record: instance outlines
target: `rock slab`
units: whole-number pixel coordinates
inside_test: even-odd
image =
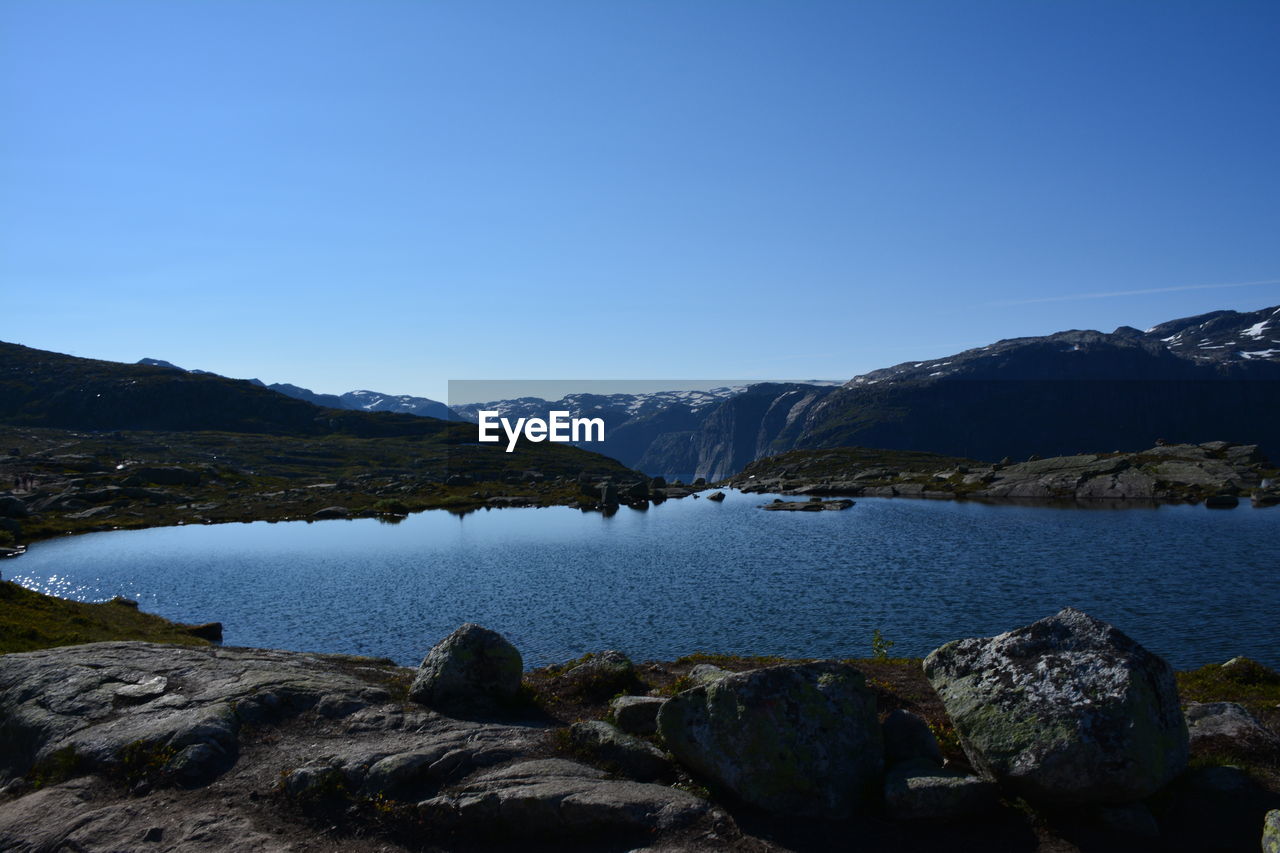
[[[940,820],[960,818],[983,813],[995,808],[998,802],[998,787],[993,783],[974,776],[943,768],[926,759],[914,758],[892,767],[886,775],[884,794],[887,813],[896,820]]]
[[[468,834],[541,837],[639,831],[649,832],[685,825],[708,811],[707,802],[683,791],[658,785],[612,780],[602,771],[563,759],[545,759],[522,762],[480,775],[465,785],[420,803],[419,808],[433,825]]]

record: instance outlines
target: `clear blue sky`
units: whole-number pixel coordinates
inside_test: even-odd
[[[0,340],[125,362],[148,355],[214,371],[338,392],[358,388],[444,397],[447,378],[838,377],[1012,337],[1073,328],[1140,326],[1217,308],[1256,309],[1280,300],[1280,2],[1261,2],[956,2],[745,0],[507,2],[6,0],[0,13]],[[1162,292],[1087,298],[1057,298],[1145,290]]]

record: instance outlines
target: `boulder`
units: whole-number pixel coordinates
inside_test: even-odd
[[[896,709],[888,714],[882,722],[882,730],[886,763],[890,766],[914,759],[924,759],[940,767],[944,761],[941,750],[933,733],[924,719],[906,710]]]
[[[658,711],[666,700],[660,697],[644,696],[619,696],[612,701],[610,707],[611,713],[616,724],[622,731],[632,734],[651,734],[656,732]]]
[[[609,698],[633,686],[637,682],[632,661],[620,651],[607,650],[596,654],[589,655],[582,662],[560,675],[559,680],[565,689],[581,697],[596,700]]]
[[[410,688],[409,697],[416,702],[443,711],[490,711],[514,699],[519,689],[523,670],[523,661],[519,651],[500,634],[473,623],[466,623],[433,647],[425,658]]]
[[[1198,754],[1218,754],[1273,757],[1280,756],[1280,738],[1264,726],[1241,705],[1229,702],[1189,703],[1185,710],[1191,749]]]
[[[715,502],[720,502],[725,500],[725,494],[721,491],[717,491],[708,496],[708,500]]]
[[[998,802],[998,788],[994,783],[972,775],[946,769],[928,759],[914,758],[891,767],[885,778],[884,794],[886,809],[892,818],[898,820],[933,820],[954,819],[983,813],[994,809]]]
[[[1070,607],[1055,615],[996,637],[955,641],[936,650],[924,660],[925,673],[942,700],[970,760],[981,773],[1029,799],[1052,803],[1124,803],[1142,799],[1161,789],[1185,768],[1188,758],[1188,737],[1171,666],[1113,627]]]
[[[668,749],[689,769],[751,805],[781,814],[841,818],[858,810],[881,777],[883,749],[873,693],[866,688],[863,674],[850,665],[829,660],[809,663],[780,665],[730,675],[675,695],[659,711],[658,728]]]
[[[1269,810],[1265,816],[1261,844],[1263,853],[1280,853],[1280,810]]]
[[[569,739],[574,748],[622,775],[640,781],[654,781],[669,774],[672,769],[671,763],[663,753],[649,742],[623,732],[611,724],[601,721],[576,722],[569,728]]]
[[[712,683],[732,674],[730,671],[715,665],[706,663],[693,665],[686,677],[696,686]]]
[[[313,518],[318,520],[335,519],[345,519],[349,517],[349,509],[339,506],[329,506],[316,511],[312,515]]]

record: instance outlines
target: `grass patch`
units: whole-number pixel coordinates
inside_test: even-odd
[[[38,789],[63,782],[83,774],[88,766],[86,760],[76,752],[74,746],[67,746],[52,753],[35,767],[30,776],[32,786]]]
[[[134,606],[116,601],[101,603],[76,602],[45,595],[10,582],[0,582],[0,654],[100,641],[138,640],[189,645],[208,645],[207,641],[191,636],[186,626],[140,611]]]
[[[1280,674],[1256,662],[1249,661],[1226,669],[1221,664],[1210,664],[1195,670],[1178,672],[1176,676],[1180,695],[1183,701],[1206,702],[1233,701],[1255,712],[1273,710],[1280,701]]]

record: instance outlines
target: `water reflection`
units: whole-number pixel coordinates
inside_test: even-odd
[[[377,655],[415,664],[429,646],[464,621],[476,621],[509,635],[532,665],[562,661],[589,651],[618,647],[639,659],[674,657],[694,651],[843,657],[868,655],[874,630],[896,642],[895,653],[921,655],[951,638],[995,634],[1072,605],[1104,618],[1184,668],[1243,654],[1280,666],[1280,641],[1273,623],[1280,597],[1280,512],[1248,508],[1211,512],[1199,506],[1127,506],[1124,511],[945,501],[861,498],[855,507],[835,513],[768,513],[756,508],[775,496],[729,493],[724,503],[686,499],[606,515],[560,507],[423,513],[403,519],[238,524],[106,533],[40,543],[4,568],[28,586],[72,598],[103,600],[119,594],[139,599],[144,608],[184,622],[222,621],[227,643]]]

